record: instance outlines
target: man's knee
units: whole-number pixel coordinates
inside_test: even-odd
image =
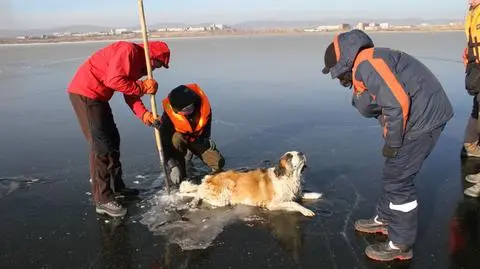
[[[201,155],[202,159],[205,163],[205,164],[211,168],[215,171],[221,170],[224,166],[225,164],[225,160],[224,158],[218,150],[214,150],[208,149],[210,150],[207,150]]]
[[[106,156],[117,154],[119,155],[119,147],[116,146],[116,143],[113,137],[109,137],[104,135],[95,135],[95,134],[91,137],[93,138],[91,142],[91,150],[94,154]]]
[[[174,148],[178,151],[182,152],[186,152],[187,148],[187,141],[185,137],[181,134],[177,132],[173,134],[172,139],[172,144]]]

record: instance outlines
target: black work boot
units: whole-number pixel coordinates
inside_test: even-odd
[[[373,217],[375,218],[367,219],[363,219],[355,221],[354,226],[357,231],[367,233],[381,233],[385,235],[388,235],[388,226],[385,222],[381,222],[378,218],[379,217]]]
[[[369,246],[365,249],[365,254],[370,258],[377,261],[392,261],[396,259],[403,260],[408,260],[412,259],[413,255],[412,249],[404,246],[394,245],[391,241],[389,242],[379,243],[373,244]]]

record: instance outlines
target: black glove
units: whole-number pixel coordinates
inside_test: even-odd
[[[385,144],[382,150],[382,153],[384,157],[389,158],[395,158],[397,155],[399,148],[397,148],[391,147],[386,144]]]
[[[467,65],[466,72],[465,83],[465,87],[468,93],[473,96],[474,95],[479,93],[480,91],[480,67],[479,65],[475,63],[470,63],[472,64]]]
[[[158,119],[154,121],[151,126],[154,128],[158,129],[160,132],[160,129],[162,125],[161,121]]]

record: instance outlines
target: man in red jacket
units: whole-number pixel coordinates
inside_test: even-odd
[[[154,79],[138,80],[147,74],[147,72],[143,45],[124,41],[119,41],[101,49],[93,54],[77,71],[68,88],[69,96],[83,133],[90,146],[90,175],[92,182],[92,191],[97,213],[113,216],[124,216],[128,211],[114,200],[116,195],[138,195],[138,190],[126,188],[122,178],[122,171],[120,159],[120,136],[115,124],[111,109],[108,102],[116,91],[122,93],[126,102],[136,116],[148,126],[152,126],[155,120],[152,113],[146,109],[140,98],[145,94],[155,94],[158,87],[157,83]],[[169,66],[170,51],[166,43],[159,41],[151,41],[149,46],[152,69]]]

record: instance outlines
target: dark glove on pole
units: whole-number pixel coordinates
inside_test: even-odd
[[[161,121],[157,119],[157,120],[154,121],[151,126],[160,131],[162,125]]]
[[[389,158],[395,158],[397,156],[399,148],[395,148],[391,147],[386,144],[385,144],[382,150],[382,153],[384,157]]]

